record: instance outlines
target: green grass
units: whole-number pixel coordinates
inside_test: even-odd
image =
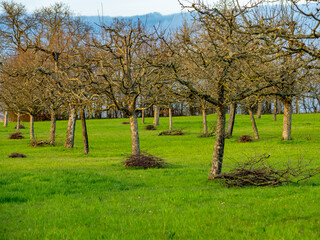
[[[77,126],[74,150],[63,148],[67,121],[57,121],[57,147],[48,146],[34,148],[29,145],[28,134],[29,128],[21,130],[26,139],[20,140],[9,140],[8,135],[13,132],[14,123],[10,123],[8,128],[0,127],[0,239],[320,239],[320,176],[315,177],[304,183],[272,187],[235,189],[222,186],[216,182],[207,182],[211,161],[214,138],[197,138],[202,132],[201,116],[198,117],[177,117],[173,119],[174,129],[184,128],[185,136],[156,136],[159,132],[168,129],[168,118],[161,118],[157,131],[147,131],[140,125],[140,138],[142,150],[163,158],[170,164],[165,169],[125,169],[121,163],[131,150],[130,139],[130,126],[121,124],[125,119],[91,120],[87,121],[89,137],[90,153],[87,157],[83,155],[80,121]],[[293,161],[302,156],[306,160],[313,160],[312,166],[320,166],[319,154],[320,150],[320,114],[293,115],[292,141],[281,141],[282,116],[278,115],[278,121],[274,122],[271,115],[264,115],[257,122],[261,140],[249,143],[237,143],[237,138],[245,134],[253,135],[249,116],[236,116],[234,136],[226,141],[223,172],[234,166],[236,161],[242,160],[249,156],[266,153],[271,154],[271,161],[285,163],[289,160]],[[49,134],[49,122],[35,122],[36,138],[46,140]],[[12,151],[25,154],[28,158],[18,159],[7,158]],[[216,115],[209,115],[208,122],[213,122]],[[147,117],[145,125],[152,124],[152,119]]]

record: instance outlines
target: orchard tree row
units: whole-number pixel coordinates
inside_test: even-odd
[[[172,108],[176,103],[195,102],[202,108],[204,124],[204,133],[207,134],[205,110],[208,105],[215,107],[217,115],[216,133],[212,165],[209,180],[221,172],[226,136],[231,138],[237,104],[245,105],[249,112],[256,139],[260,139],[252,110],[257,106],[260,112],[263,101],[281,101],[284,109],[282,140],[291,140],[291,120],[293,100],[301,98],[313,98],[320,103],[319,59],[320,55],[319,41],[320,33],[320,5],[312,1],[302,4],[298,1],[251,1],[242,6],[237,0],[223,0],[213,5],[201,0],[190,2],[180,2],[182,8],[192,14],[192,21],[186,21],[181,28],[174,30],[163,29],[161,25],[148,30],[143,23],[115,19],[111,25],[104,24],[103,19],[94,25],[82,21],[81,17],[75,17],[68,8],[62,4],[56,4],[48,8],[41,8],[28,15],[23,5],[12,2],[1,2],[0,29],[1,60],[0,73],[0,102],[3,110],[13,110],[19,114],[24,113],[30,114],[30,138],[34,140],[33,120],[36,114],[45,108],[51,115],[50,143],[55,144],[56,114],[64,108],[69,113],[69,119],[65,147],[73,148],[76,117],[78,112],[81,118],[85,147],[85,155],[89,152],[85,112],[90,110],[101,111],[116,109],[130,118],[132,149],[132,155],[140,155],[140,150],[137,114],[143,114],[146,109],[155,106],[155,115],[159,116],[159,106],[167,106],[172,130]],[[226,113],[229,106],[230,116],[226,133]],[[274,107],[274,118],[276,118],[276,107]]]

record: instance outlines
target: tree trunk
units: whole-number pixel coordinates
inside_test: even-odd
[[[142,124],[145,124],[145,111],[143,108],[141,113],[142,115]]]
[[[160,106],[156,105],[155,106],[154,114],[154,118],[153,125],[155,126],[159,126],[159,118],[160,110]]]
[[[232,103],[230,106],[230,112],[228,122],[226,136],[228,138],[232,137],[234,125],[236,113],[237,105],[236,103]]]
[[[89,152],[89,146],[87,130],[86,123],[85,108],[81,108],[80,112],[80,116],[82,125],[83,144],[84,144],[84,153],[86,156]]]
[[[284,108],[283,125],[282,140],[291,140],[291,132],[292,114],[292,104],[291,100],[285,100],[287,101],[283,101]]]
[[[203,134],[204,136],[208,135],[207,123],[207,119],[206,110],[203,106],[201,110],[202,110],[203,127]]]
[[[74,144],[75,129],[76,123],[76,111],[74,106],[70,106],[70,110],[69,117],[68,125],[66,137],[65,148],[73,148]]]
[[[209,180],[213,180],[215,176],[221,173],[224,152],[225,136],[225,112],[226,114],[225,106],[221,105],[218,105],[216,109],[217,113],[217,120],[216,135],[213,153],[213,157],[212,164],[209,177]]]
[[[275,95],[274,99],[274,103],[273,114],[273,121],[276,121],[277,119],[277,107],[278,105],[277,98]]]
[[[296,99],[296,113],[299,114],[300,114],[300,108],[299,103],[299,99]]]
[[[248,110],[250,117],[252,125],[254,132],[255,139],[257,140],[259,139],[259,135],[258,131],[254,117],[254,115],[252,109],[253,108],[248,108]]]
[[[7,127],[8,125],[8,111],[5,111],[4,118],[4,125],[2,126]]]
[[[262,103],[260,102],[258,102],[257,115],[257,119],[261,119],[262,105]]]
[[[16,130],[18,133],[20,129],[21,115],[20,111],[18,111],[17,116],[17,123]]]
[[[140,153],[139,135],[138,129],[138,125],[136,113],[134,113],[128,118],[130,118],[131,136],[132,151],[132,155],[139,155]]]
[[[30,140],[34,141],[35,140],[34,133],[34,115],[32,114],[30,114]]]
[[[172,108],[173,107],[169,106],[169,131],[172,131],[173,127],[172,129]]]
[[[55,140],[56,124],[56,115],[54,110],[51,110],[50,114],[51,116],[50,134],[50,144],[53,145],[55,144]]]

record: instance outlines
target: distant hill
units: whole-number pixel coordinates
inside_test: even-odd
[[[147,28],[151,28],[154,26],[158,26],[160,23],[163,29],[169,28],[170,29],[175,29],[181,26],[185,20],[188,21],[192,20],[191,19],[191,14],[189,13],[179,13],[168,15],[163,15],[157,12],[153,12],[155,13],[151,13],[144,15],[140,15],[128,17],[116,17],[104,16],[103,18],[96,16],[82,16],[82,19],[89,23],[93,25],[100,24],[102,19],[106,25],[110,25],[115,18],[126,20],[131,20],[134,22],[140,20],[141,22],[146,24]]]

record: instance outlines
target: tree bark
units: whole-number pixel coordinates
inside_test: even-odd
[[[21,115],[20,111],[18,111],[17,116],[17,123],[16,130],[18,133],[20,129]]]
[[[128,118],[130,118],[131,136],[132,154],[133,155],[139,155],[140,153],[139,135],[138,129],[138,125],[136,113],[132,113],[132,115]]]
[[[273,115],[273,121],[276,121],[277,119],[277,107],[278,105],[277,98],[275,95],[274,100]]]
[[[34,133],[34,115],[33,114],[29,114],[30,116],[30,140],[34,141],[35,140]]]
[[[4,125],[2,126],[7,127],[8,125],[8,112],[6,109],[4,116]]]
[[[287,100],[283,101],[284,108],[283,125],[282,140],[291,140],[291,132],[292,114],[292,101],[290,100]]]
[[[172,129],[172,108],[173,107],[169,106],[169,131],[172,131],[173,127]]]
[[[207,119],[206,110],[203,106],[201,110],[202,110],[203,127],[203,134],[204,136],[208,135],[207,123]]]
[[[145,124],[145,111],[143,108],[141,113],[142,115],[142,124]]]
[[[51,116],[50,134],[50,144],[53,145],[55,144],[55,140],[56,126],[56,115],[54,110],[51,110],[50,114]]]
[[[86,123],[85,108],[81,108],[80,112],[80,116],[82,125],[83,144],[84,144],[84,153],[86,156],[89,152],[89,146],[87,130]]]
[[[258,102],[257,115],[257,119],[261,119],[262,106],[262,102]]]
[[[160,106],[156,105],[155,106],[154,114],[154,118],[153,125],[155,126],[159,126],[159,118],[160,110]]]
[[[255,120],[254,115],[252,109],[253,108],[248,108],[248,110],[250,117],[254,133],[255,139],[257,140],[259,139],[259,135]]]
[[[209,180],[214,180],[215,176],[221,173],[224,152],[225,136],[225,115],[226,113],[225,106],[221,105],[218,105],[216,109],[217,113],[217,122],[216,135],[213,153],[213,157],[212,164],[209,177]]]
[[[76,123],[76,111],[75,106],[70,106],[70,110],[69,117],[68,125],[66,137],[65,148],[73,148],[74,144],[75,129]]]
[[[230,112],[228,122],[226,136],[228,138],[232,137],[234,125],[236,113],[237,105],[236,103],[232,103],[230,106]]]
[[[300,108],[299,103],[299,99],[296,99],[296,113],[299,114],[300,114]]]

